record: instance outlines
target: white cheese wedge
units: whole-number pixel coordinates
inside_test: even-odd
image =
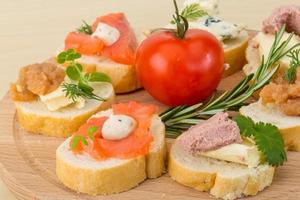
[[[105,44],[105,45],[109,46],[113,44],[118,40],[120,36],[120,32],[115,28],[107,24],[103,23],[100,22],[97,27],[95,31],[91,36],[93,37],[97,37],[102,40]]]
[[[75,107],[79,109],[85,106],[85,101],[84,99],[80,97],[76,99],[76,103],[73,102],[73,100],[65,96],[65,92],[63,90],[61,86],[54,91],[48,94],[44,95],[40,95],[40,97],[41,101],[45,104],[50,111],[55,111],[59,110],[59,109],[70,105],[73,104],[75,105]]]
[[[199,155],[209,157],[215,159],[227,161],[241,164],[246,165],[249,167],[257,167],[260,163],[262,159],[262,156],[255,145],[239,144],[234,143],[215,150],[204,152],[199,153]]]
[[[262,32],[261,32],[256,35],[256,37],[252,39],[258,44],[259,55],[260,57],[265,56],[263,57],[267,58],[270,51],[272,45],[275,39],[275,35],[273,34],[266,34]],[[286,50],[290,48],[296,44],[300,42],[300,38],[296,36],[294,36],[289,43],[285,49]],[[283,66],[288,66],[291,60],[292,59],[284,55],[284,57],[280,59],[281,64],[285,65]],[[282,40],[282,42],[286,40],[287,39],[289,35],[288,33],[284,33]]]

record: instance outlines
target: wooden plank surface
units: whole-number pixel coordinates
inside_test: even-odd
[[[21,128],[16,117],[15,109],[12,101],[6,95],[0,104],[1,108],[0,121],[0,151],[1,175],[4,181],[15,195],[18,199],[27,200],[35,199],[42,200],[71,200],[75,199],[86,200],[136,200],[140,199],[147,200],[159,199],[170,200],[196,200],[209,199],[208,193],[199,192],[181,185],[175,182],[166,174],[158,179],[146,180],[139,186],[129,191],[114,195],[104,196],[96,196],[94,197],[73,192],[60,183],[55,174],[55,149],[62,143],[64,139],[30,134]],[[268,188],[257,196],[248,199],[257,199],[264,200],[276,198],[283,200],[286,199],[294,199],[294,197],[300,197],[300,173],[299,169],[300,165],[300,153],[289,152],[288,162],[277,170],[275,176],[272,186]],[[163,110],[163,106],[152,98],[145,91],[141,90],[127,95],[121,95],[117,97],[117,102],[127,101],[133,99],[145,102],[157,104]],[[223,80],[219,88],[221,90],[231,88],[236,82],[242,78],[243,74],[239,72]]]
[[[77,26],[79,21],[85,19],[89,21],[93,20],[96,16],[107,12],[116,11],[124,11],[128,15],[131,22],[137,27],[156,27],[167,22],[169,20],[172,9],[170,1],[150,0],[89,0],[87,4],[80,0],[73,0],[51,1],[29,0],[24,1],[16,0],[2,0],[0,3],[0,22],[1,26],[0,37],[0,42],[1,46],[0,51],[1,68],[0,78],[1,82],[0,87],[0,99],[6,93],[10,83],[16,78],[19,67],[28,64],[40,61],[52,55],[55,50],[61,43],[67,32]],[[261,21],[276,7],[283,4],[299,4],[299,0],[242,0],[221,0],[220,5],[221,11],[220,16],[225,19],[238,23],[243,23],[253,29],[260,29]],[[0,180],[0,199],[11,200],[15,199]],[[178,0],[179,5],[184,0]],[[5,151],[0,153],[5,155]],[[3,112],[1,106],[0,112]]]

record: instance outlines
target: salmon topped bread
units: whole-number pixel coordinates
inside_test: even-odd
[[[134,65],[135,59],[135,55],[138,44],[136,36],[128,21],[123,13],[112,13],[107,15],[101,16],[96,19],[93,24],[90,25],[86,23],[76,31],[70,32],[66,37],[64,43],[64,50],[73,49],[83,56],[78,60],[82,65],[85,71],[90,72],[98,71],[99,72],[103,72],[110,76],[116,93],[124,93],[136,90],[141,87],[137,79]]]
[[[136,186],[147,178],[157,178],[163,173],[166,154],[165,139],[165,127],[158,115],[156,106],[134,102],[114,104],[111,109],[100,112],[94,115],[69,138],[62,144],[58,148],[56,152],[56,172],[58,177],[64,185],[78,192],[92,194],[92,195],[117,193],[128,190]]]

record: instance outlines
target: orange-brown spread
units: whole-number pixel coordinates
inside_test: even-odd
[[[265,86],[260,93],[260,96],[263,104],[266,104],[271,103],[276,105],[279,106],[282,111],[287,115],[296,116],[300,115],[300,70],[298,67],[297,71],[295,83],[291,84],[289,84],[287,80],[284,79],[284,70],[282,69],[281,68],[273,79],[271,83]]]
[[[11,98],[16,101],[31,101],[36,99],[38,95],[44,95],[49,93],[53,91],[58,88],[63,81],[65,76],[64,70],[56,65],[51,63],[38,63],[23,67],[20,71],[18,80],[17,84],[12,84],[10,91]]]

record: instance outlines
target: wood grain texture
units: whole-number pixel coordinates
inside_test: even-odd
[[[71,200],[75,199],[88,200],[112,200],[116,199],[123,200],[136,200],[140,199],[149,200],[157,199],[174,200],[191,200],[210,199],[209,195],[183,186],[173,181],[167,174],[157,179],[147,180],[137,187],[129,191],[114,195],[104,196],[90,196],[76,193],[68,189],[60,183],[55,174],[55,150],[64,139],[60,138],[48,137],[30,134],[23,130],[20,126],[17,119],[13,103],[9,98],[7,94],[1,102],[0,127],[0,170],[1,176],[8,187],[15,195],[17,199],[28,200],[34,199],[43,200]],[[276,198],[283,200],[286,199],[295,199],[295,197],[300,197],[300,173],[299,169],[300,165],[300,153],[289,152],[288,157],[288,161],[284,166],[277,169],[273,184],[268,188],[254,197],[248,199],[257,199],[264,200]],[[133,100],[157,104],[163,111],[164,107],[153,99],[145,91],[141,90],[130,94],[117,96],[117,102]],[[218,90],[224,90],[232,87],[236,82],[242,78],[242,73],[239,72],[223,80]],[[173,140],[168,140],[169,145]]]

